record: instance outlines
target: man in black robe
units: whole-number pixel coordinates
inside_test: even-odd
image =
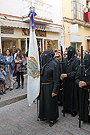
[[[84,66],[82,67],[80,66],[76,75],[76,83],[78,86],[79,98],[80,100],[80,95],[81,97],[81,119],[82,121],[87,122],[89,121],[89,108],[88,110],[89,106],[89,100],[88,102],[89,97],[89,94],[88,89],[90,89],[90,54],[86,54],[84,58]],[[82,70],[82,74],[81,72],[81,68],[83,68]],[[81,95],[81,91],[82,93],[82,97]]]
[[[76,86],[75,81],[75,76],[77,72],[80,62],[78,58],[75,56],[76,52],[75,48],[73,46],[69,46],[68,51],[67,58],[64,59],[65,64],[64,62],[63,67],[63,73],[61,75],[61,80],[63,80],[63,84],[64,96],[64,110],[62,111],[69,112],[70,112],[73,117],[75,117],[77,115],[78,111],[78,98]]]
[[[54,123],[54,122],[59,116],[58,107],[57,100],[57,96],[59,89],[58,90],[60,79],[60,77],[58,73],[60,71],[58,71],[59,69],[57,63],[52,60],[52,55],[50,51],[46,50],[47,51],[44,51],[41,57],[41,74],[40,79],[41,83],[40,94],[39,111],[39,117],[41,121],[47,119],[49,122],[49,126],[52,127]]]
[[[62,81],[60,80],[59,90],[58,99],[58,106],[62,106],[63,104],[63,93],[61,83],[62,85]],[[61,64],[62,66],[61,61],[61,57],[59,53],[56,53],[54,61],[59,65],[59,73],[61,77],[62,68]]]
[[[61,76],[62,68],[61,64],[62,65],[60,60],[61,60],[60,52],[59,54],[58,52],[55,54],[52,49],[50,51],[52,55],[53,61],[56,62],[57,66],[57,68],[59,68],[58,72],[59,76]],[[59,87],[59,92],[57,96],[58,102],[58,106],[62,106],[63,104],[63,94],[61,93],[63,93],[61,89],[62,89],[61,83],[63,82],[60,80],[59,86],[58,89]],[[55,55],[55,56],[54,57],[54,55]]]

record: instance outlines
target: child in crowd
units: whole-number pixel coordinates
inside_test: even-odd
[[[1,94],[6,94],[5,89],[4,91],[5,79],[6,74],[7,75],[5,71],[4,70],[4,66],[2,65],[0,65],[0,88],[2,88],[2,90]]]
[[[0,51],[0,66],[2,64],[3,60],[3,55],[1,53],[1,48]]]

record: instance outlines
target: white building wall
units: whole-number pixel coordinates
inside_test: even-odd
[[[22,29],[14,28],[14,36],[19,37],[23,36],[22,35]]]
[[[20,16],[21,17],[25,15],[28,15],[29,11],[29,10],[30,5],[31,7],[30,2],[27,1],[27,2],[24,0],[0,0],[0,13],[5,14],[17,16]],[[48,10],[48,7],[46,10],[51,12],[49,15],[42,11],[46,5],[44,6],[40,6],[39,4],[39,7],[41,10],[38,15],[39,17],[41,13],[42,18],[46,16],[46,18],[48,18],[52,19],[53,23],[58,24],[62,25],[61,24],[62,14],[62,7],[61,9],[62,5],[61,0],[43,0],[43,2],[51,5],[52,7],[51,9],[50,6]]]
[[[53,39],[56,40],[60,38],[59,33],[47,32],[46,38],[52,39],[53,41]]]
[[[62,21],[62,0],[44,0],[44,2],[45,2],[52,5],[52,19],[55,24],[60,24],[61,26],[62,22],[61,19]]]

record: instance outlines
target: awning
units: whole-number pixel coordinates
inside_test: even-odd
[[[29,23],[27,23],[16,21],[12,21],[0,19],[0,26],[6,27],[4,26],[9,27],[21,28],[25,28],[29,29]],[[41,30],[46,31],[55,32],[59,33],[61,28],[59,25],[59,27],[52,25],[47,25],[49,26],[43,25],[37,25],[36,23],[35,28],[37,30]]]
[[[38,30],[48,31],[55,32],[59,33],[60,31],[60,27],[53,26],[49,26],[39,25],[35,25],[35,29]]]
[[[29,28],[29,23],[25,23],[17,21],[12,21],[0,19],[0,26],[15,27],[18,28]]]

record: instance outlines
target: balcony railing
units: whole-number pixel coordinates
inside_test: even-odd
[[[42,0],[23,0],[21,1],[26,1],[28,6],[23,8],[27,8],[30,9],[28,8],[32,6],[35,7],[35,12],[37,13],[37,17],[39,17],[45,19],[52,20],[52,5],[42,2]]]
[[[86,12],[85,14],[84,12],[84,21],[90,23],[90,12]]]

